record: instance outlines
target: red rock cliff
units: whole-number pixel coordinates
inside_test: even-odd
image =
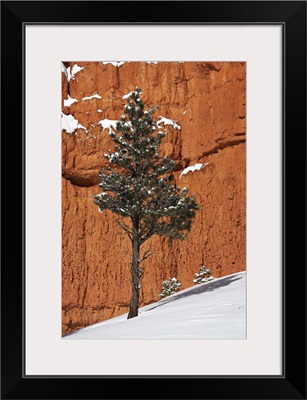
[[[171,241],[164,238],[154,237],[147,242],[144,250],[151,247],[153,255],[144,262],[145,274],[141,282],[141,306],[156,301],[161,289],[162,280],[176,276],[185,288],[193,285],[194,273],[198,272],[201,265],[211,268],[213,276],[218,277],[244,270],[246,266],[246,128],[245,124],[246,74],[245,63],[232,62],[228,63],[189,62],[179,63],[163,62],[159,63],[131,62],[116,66],[99,62],[71,62],[63,64],[62,83],[62,109],[63,113],[62,150],[62,310],[63,334],[126,312],[130,298],[130,245],[124,233],[117,225],[111,212],[99,213],[92,197],[100,192],[98,185],[98,172],[106,162],[103,155],[112,145],[108,132],[107,121],[119,119],[126,101],[122,99],[123,95],[140,86],[145,104],[161,105],[156,114],[176,121],[181,129],[168,125],[168,132],[162,147],[161,156],[167,155],[177,161],[176,181],[179,186],[187,186],[195,196],[200,207],[190,233],[185,241]],[[181,175],[182,170],[197,163],[204,165],[201,169]]]

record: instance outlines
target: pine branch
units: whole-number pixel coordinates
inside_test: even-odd
[[[146,250],[143,255],[144,256],[140,259],[139,263],[141,263],[146,259],[152,255],[152,253],[150,253],[150,250]]]
[[[132,231],[129,227],[129,226],[125,224],[121,221],[118,219],[116,219],[116,223],[126,232],[128,236],[132,243]]]
[[[153,228],[149,228],[144,235],[140,236],[140,244],[142,244],[147,241],[150,237],[154,235],[155,232]]]
[[[108,150],[109,154],[104,155],[110,162],[108,170],[113,172],[105,174],[103,170],[100,174],[100,187],[104,193],[95,196],[95,201],[100,211],[108,209],[124,217],[129,216],[132,220],[137,214],[140,222],[139,231],[139,244],[142,244],[154,235],[167,236],[176,239],[184,239],[190,230],[198,205],[192,196],[187,197],[187,188],[181,189],[170,182],[174,180],[172,172],[175,168],[176,162],[165,157],[159,158],[159,148],[167,132],[152,118],[155,110],[152,106],[149,110],[144,110],[144,104],[140,96],[141,92],[140,87],[126,95],[127,104],[124,108],[124,113],[117,122],[116,131],[111,131],[110,136],[114,144],[114,151]],[[126,232],[131,240],[131,229],[125,224],[120,221],[119,225]],[[120,166],[121,170],[116,169],[116,165]]]
[[[139,279],[141,279],[145,273],[145,269],[140,267],[139,268]]]

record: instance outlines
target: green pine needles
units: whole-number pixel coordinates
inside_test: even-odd
[[[161,292],[159,295],[159,297],[163,298],[173,294],[177,291],[180,290],[181,284],[178,280],[178,279],[174,277],[164,281],[162,283],[162,287]]]
[[[190,230],[196,211],[199,207],[193,196],[188,196],[188,189],[176,187],[173,174],[176,163],[165,156],[162,160],[159,156],[159,148],[166,133],[157,123],[154,119],[155,108],[151,107],[146,111],[141,96],[141,89],[137,87],[134,91],[123,97],[127,98],[127,104],[124,109],[124,113],[116,125],[116,132],[110,131],[111,138],[114,143],[114,151],[109,150],[105,157],[109,159],[110,165],[105,172],[103,168],[99,175],[102,193],[95,195],[94,200],[100,211],[110,210],[121,217],[117,222],[130,238],[132,245],[132,262],[131,266],[132,282],[132,294],[128,319],[138,315],[139,285],[143,272],[139,264],[150,255],[147,251],[140,261],[140,246],[155,234],[183,240]]]

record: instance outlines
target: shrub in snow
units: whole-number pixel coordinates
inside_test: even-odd
[[[200,284],[214,279],[214,278],[211,274],[211,270],[205,267],[206,266],[201,266],[199,273],[195,273],[194,275],[194,279],[193,281],[195,285],[198,284]]]
[[[168,280],[163,281],[162,284],[161,294],[160,292],[159,296],[162,298],[166,297],[172,294],[173,294],[180,289],[181,285],[177,279],[175,277]]]

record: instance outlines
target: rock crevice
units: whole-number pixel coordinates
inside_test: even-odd
[[[213,154],[215,154],[225,149],[226,148],[237,146],[241,144],[246,142],[246,139],[238,139],[240,140],[235,140],[219,143],[218,145],[207,151],[204,151],[200,157],[199,156],[199,161],[205,157],[207,157]]]

